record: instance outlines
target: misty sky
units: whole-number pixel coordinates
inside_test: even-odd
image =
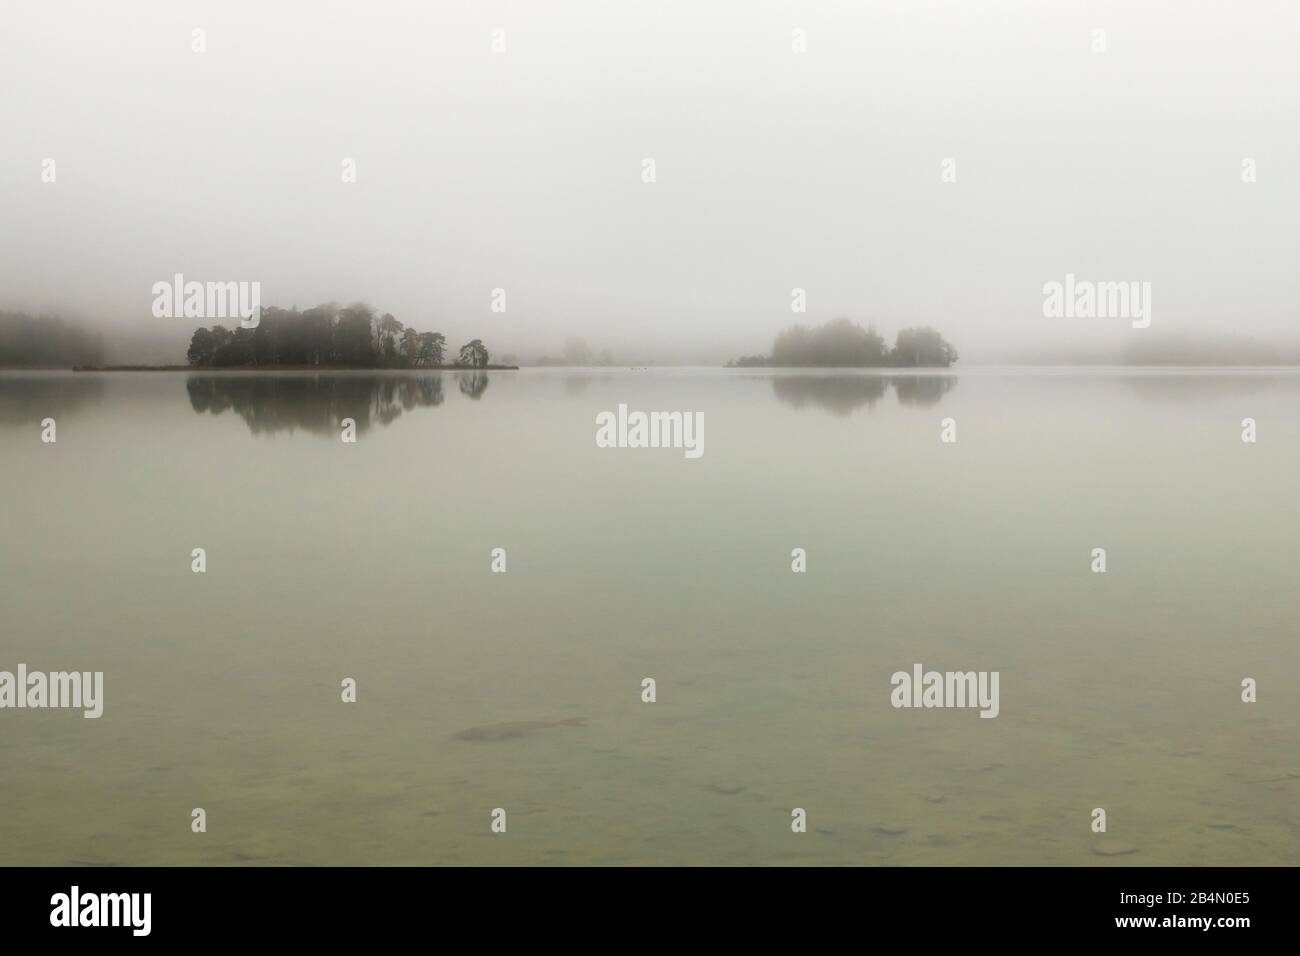
[[[888,3],[649,0],[246,2],[0,0],[0,307],[54,310],[90,319],[143,356],[179,361],[196,321],[152,317],[150,285],[179,271],[196,280],[261,280],[264,305],[363,300],[417,328],[444,331],[453,347],[474,336],[525,359],[559,352],[571,334],[626,361],[713,361],[766,350],[779,327],[841,316],[875,323],[889,339],[901,325],[933,323],[972,361],[997,361],[1023,343],[1114,341],[1158,331],[1201,330],[1268,336],[1297,333],[1300,197],[1300,6],[1293,2],[1162,2]],[[1042,285],[1070,273],[1097,280],[1152,282],[1153,328],[1133,331],[1124,320],[1044,319]],[[791,314],[790,289],[807,289],[808,314]],[[493,287],[507,289],[507,314],[488,311]],[[344,157],[356,159],[357,183],[339,181]],[[793,28],[806,29],[808,52],[791,53]],[[939,181],[943,158],[956,159],[957,182]],[[1242,159],[1257,161],[1258,183],[1242,183]],[[658,182],[641,182],[643,158],[655,159]],[[43,159],[57,161],[57,183],[41,182]],[[193,29],[206,30],[207,53],[191,52]],[[1105,29],[1106,53],[1092,53],[1093,29]],[[491,52],[496,27],[505,29],[507,53]],[[143,349],[147,338],[167,344],[165,356]]]

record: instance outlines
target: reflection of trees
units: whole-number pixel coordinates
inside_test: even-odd
[[[461,393],[474,400],[479,400],[489,385],[489,377],[486,373],[475,372],[458,376],[458,386]]]
[[[955,386],[956,378],[952,376],[924,375],[890,377],[900,404],[925,407],[937,404],[947,392]]]
[[[580,396],[585,393],[594,380],[593,377],[584,375],[567,375],[563,381],[565,393],[574,396]]]
[[[883,397],[887,385],[885,377],[874,375],[844,376],[787,376],[779,375],[773,378],[773,386],[778,399],[797,408],[810,404],[840,415],[846,415],[863,405],[872,406]]]
[[[318,434],[337,434],[342,418],[354,418],[359,433],[374,425],[385,427],[397,419],[404,411],[441,405],[445,397],[441,375],[268,375],[255,373],[224,375],[190,375],[185,386],[194,412],[218,414],[231,409],[243,419],[254,434],[299,429]]]
[[[1286,372],[1279,374],[1248,371],[1192,371],[1143,373],[1122,372],[1119,376],[1126,386],[1145,400],[1158,400],[1178,402],[1203,399],[1216,400],[1246,396],[1261,391],[1281,387],[1294,391],[1300,388],[1300,378]]]
[[[104,385],[102,377],[96,373],[57,373],[48,375],[20,373],[21,374],[0,376],[0,427],[16,427],[40,423],[47,416],[57,420],[97,404],[103,399]]]
[[[810,405],[838,415],[847,415],[864,406],[872,407],[883,397],[890,384],[894,387],[900,404],[922,406],[936,404],[956,383],[956,376],[924,375],[869,375],[777,375],[772,380],[775,394],[780,401],[798,408]]]

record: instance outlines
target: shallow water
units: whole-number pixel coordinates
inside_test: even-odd
[[[1,373],[0,669],[104,670],[106,706],[98,721],[67,710],[0,710],[0,864],[21,864],[1263,864],[1300,863],[1300,614],[1296,613],[1300,374],[1284,371],[964,370],[951,376],[656,369],[403,374]],[[921,662],[927,669],[1000,672],[1000,714],[891,707],[889,675]],[[595,415],[618,407],[703,412],[706,451],[596,448]],[[457,741],[470,726],[576,718],[587,722]],[[508,573],[490,573],[491,549],[506,548]],[[1092,548],[1107,548],[1107,574],[1090,572]],[[956,419],[958,442],[940,443],[940,419]],[[1244,677],[1259,680],[1258,703],[1240,701]],[[1092,808],[1106,808],[1108,833],[1090,832]],[[1241,442],[1241,419],[1258,420],[1258,443]],[[357,443],[339,440],[342,417],[358,421]],[[807,549],[808,573],[791,573],[793,547]],[[340,702],[342,678],[357,680],[357,703]],[[207,810],[207,833],[190,832],[193,807]],[[57,419],[57,443],[40,442],[43,418]],[[808,833],[791,833],[794,807],[807,810]],[[207,573],[190,572],[195,547],[207,549]],[[505,808],[508,832],[492,834],[490,813]],[[644,677],[657,680],[657,702],[641,703]]]

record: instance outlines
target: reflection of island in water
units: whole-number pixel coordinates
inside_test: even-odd
[[[487,374],[482,372],[473,372],[465,374],[458,375],[458,386],[461,393],[474,400],[479,400],[487,388],[489,382]]]
[[[407,411],[441,405],[445,399],[442,373],[389,375],[306,375],[302,376],[222,375],[192,375],[185,385],[194,412],[219,414],[231,409],[243,419],[254,434],[300,429],[317,434],[337,435],[342,419],[354,418],[358,434],[375,425],[386,427]],[[457,374],[459,392],[477,401],[488,387],[488,374],[481,372]]]
[[[796,408],[811,405],[839,415],[847,415],[864,406],[873,407],[885,394],[889,386],[893,386],[900,404],[921,407],[937,404],[957,383],[956,375],[846,375],[824,376],[780,375],[772,379],[775,394],[779,400]]]
[[[48,375],[20,373],[14,376],[0,376],[0,427],[16,427],[37,424],[48,417],[60,420],[93,407],[103,400],[104,381],[75,374],[57,373]]]

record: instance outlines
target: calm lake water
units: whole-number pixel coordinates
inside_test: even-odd
[[[1295,864],[1300,861],[1300,620],[1296,605],[1300,518],[1300,375],[1288,371],[971,371],[929,376],[652,369],[405,374],[1,373],[0,669],[105,671],[105,716],[91,721],[70,710],[0,710],[0,864]],[[918,663],[927,669],[1000,672],[1000,713],[892,708],[890,674]],[[618,407],[703,412],[705,455],[689,461],[679,449],[597,449],[595,415]],[[504,739],[452,739],[471,726],[584,717],[587,722]],[[339,419],[358,421],[357,443],[340,441]],[[491,549],[506,549],[508,573],[490,573]],[[1092,808],[1107,810],[1108,833],[1090,832]],[[57,419],[57,444],[40,442],[43,418]],[[208,833],[190,832],[193,807],[206,809]],[[206,548],[207,573],[191,573],[191,549]],[[1107,574],[1089,570],[1094,547],[1107,549]],[[807,549],[808,573],[791,573],[794,547]],[[808,833],[791,833],[793,808],[807,810]],[[1258,421],[1258,442],[1241,442],[1242,418]],[[1245,677],[1258,680],[1258,703],[1240,701]],[[940,442],[941,419],[956,420],[957,443]],[[340,702],[343,678],[357,680],[357,703]],[[508,832],[492,834],[490,814],[505,808]],[[645,677],[657,680],[657,702],[640,701]]]

